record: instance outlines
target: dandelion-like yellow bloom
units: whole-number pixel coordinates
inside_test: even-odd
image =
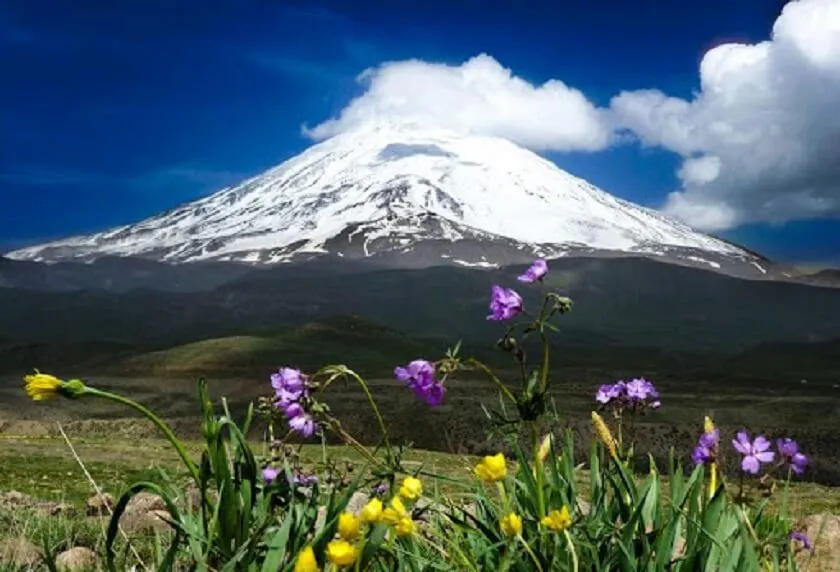
[[[382,512],[381,519],[382,522],[393,525],[397,524],[402,518],[408,515],[405,505],[402,502],[399,497],[394,497],[390,502],[388,507]]]
[[[516,536],[520,534],[522,530],[522,521],[520,517],[514,513],[509,513],[500,519],[500,530],[506,535],[510,537]]]
[[[704,423],[704,433],[711,433],[715,430],[715,426],[712,420],[709,416],[705,416]]]
[[[416,529],[416,525],[414,521],[409,517],[405,516],[398,521],[394,527],[397,536],[407,536],[412,534]]]
[[[423,488],[421,481],[414,477],[409,476],[404,479],[399,489],[398,494],[402,497],[408,500],[416,500],[422,494]]]
[[[538,457],[541,462],[544,462],[548,456],[551,448],[552,440],[552,436],[549,432],[543,439],[538,450]]]
[[[35,369],[35,373],[24,377],[25,387],[27,393],[30,398],[36,401],[44,400],[59,395],[60,391],[64,384],[64,382],[53,375],[40,373]]]
[[[564,506],[559,510],[554,510],[540,520],[541,524],[554,531],[561,532],[570,527],[572,520],[568,506]]]
[[[383,503],[378,499],[374,498],[367,503],[362,509],[360,515],[363,521],[367,523],[377,523],[382,518],[383,510]]]
[[[339,516],[338,527],[338,532],[342,539],[349,540],[353,540],[358,537],[361,527],[361,520],[356,516],[354,514],[345,512]]]
[[[307,546],[301,550],[296,559],[294,568],[294,572],[319,572],[319,569],[314,552],[311,546]]]
[[[475,466],[474,471],[475,475],[484,482],[496,482],[504,479],[507,474],[506,460],[502,452],[492,456],[486,456]]]
[[[328,560],[333,564],[337,566],[350,566],[356,561],[357,555],[357,550],[355,546],[345,540],[335,540],[328,543],[326,553]]]
[[[617,450],[615,441],[608,427],[602,417],[597,412],[593,411],[592,416],[593,425],[596,433],[599,438],[606,447],[613,458],[617,458]]]

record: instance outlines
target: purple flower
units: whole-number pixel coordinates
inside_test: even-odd
[[[749,435],[746,431],[737,432],[736,439],[732,440],[733,447],[743,456],[741,467],[743,471],[752,474],[757,474],[760,468],[760,464],[773,462],[775,455],[773,452],[768,450],[772,444],[763,436],[759,435],[752,441],[750,441]]]
[[[311,437],[315,431],[315,424],[314,419],[309,415],[303,412],[303,414],[289,418],[289,427],[305,437]]]
[[[313,436],[316,427],[314,419],[307,412],[302,401],[310,396],[307,386],[307,377],[299,369],[284,367],[271,376],[271,382],[276,394],[275,406],[283,410],[288,420],[289,427],[305,437]]]
[[[809,538],[806,533],[795,531],[791,533],[790,537],[792,541],[796,541],[802,544],[802,549],[809,551],[813,550],[812,544]]]
[[[607,384],[601,385],[596,394],[596,399],[599,403],[606,404],[622,396],[624,388],[624,381],[620,381],[615,384]]]
[[[692,461],[697,465],[710,463],[715,461],[717,457],[717,452],[719,445],[719,431],[716,427],[712,432],[705,432],[699,437],[697,445],[692,454]]]
[[[653,384],[649,381],[642,378],[632,380],[626,384],[626,390],[628,399],[632,402],[643,402],[649,399],[654,399],[659,397],[658,392]]]
[[[374,491],[374,495],[381,497],[387,494],[389,489],[389,485],[385,482],[381,482],[375,487]]]
[[[296,474],[293,478],[293,483],[298,486],[311,486],[319,482],[317,475]]]
[[[512,289],[503,288],[497,285],[493,285],[491,293],[491,301],[489,306],[492,313],[486,317],[489,320],[499,321],[511,319],[523,311],[523,301],[520,295]]]
[[[406,384],[414,393],[419,398],[424,400],[429,405],[434,407],[441,404],[445,395],[446,389],[444,385],[435,379],[435,365],[426,360],[419,359],[411,362],[405,367],[399,366],[395,368],[394,372],[396,379]]]
[[[803,454],[799,452],[798,443],[790,438],[777,439],[777,446],[782,462],[788,464],[793,472],[799,476],[803,473],[808,462],[808,458]]]
[[[262,474],[264,481],[269,484],[275,481],[280,473],[280,470],[270,466],[263,469]]]
[[[519,276],[517,279],[521,282],[528,283],[532,283],[536,281],[541,281],[547,273],[548,269],[546,261],[542,259],[536,259],[531,265],[524,274]]]

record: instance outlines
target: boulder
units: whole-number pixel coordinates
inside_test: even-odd
[[[94,551],[85,547],[74,547],[59,554],[56,559],[56,567],[59,572],[85,572],[97,569],[98,565],[98,557]]]
[[[85,503],[86,509],[86,514],[89,516],[99,516],[111,514],[115,505],[113,497],[107,493],[102,493],[104,494],[91,496]]]
[[[4,563],[23,568],[33,568],[40,563],[42,558],[40,550],[31,542],[27,538],[21,537],[20,538],[8,539],[0,541],[0,563]]]

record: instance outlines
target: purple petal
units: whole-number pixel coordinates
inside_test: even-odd
[[[403,382],[407,382],[411,377],[410,373],[406,368],[398,366],[394,370],[395,378],[399,381]]]
[[[271,467],[267,467],[263,469],[262,474],[263,478],[266,483],[270,483],[276,480],[277,476],[278,476],[280,471],[278,469]]]
[[[760,466],[759,461],[755,456],[749,455],[743,458],[741,465],[742,471],[752,474],[758,474]]]
[[[743,455],[751,455],[752,449],[748,434],[743,431],[736,434],[736,439],[732,439],[732,445],[737,451]]]
[[[770,441],[763,436],[759,434],[755,439],[752,446],[754,452],[760,452],[768,450],[771,446]]]
[[[769,463],[773,461],[775,457],[775,453],[771,451],[764,451],[755,453],[754,457],[762,463]]]
[[[437,383],[430,386],[426,392],[424,398],[427,404],[433,407],[439,406],[443,401],[446,392],[445,386],[439,383]]]
[[[315,431],[315,424],[313,420],[310,416],[304,414],[294,417],[289,420],[289,427],[305,437],[311,437]]]

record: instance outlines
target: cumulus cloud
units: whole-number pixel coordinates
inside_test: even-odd
[[[699,67],[700,91],[691,101],[668,96],[657,90],[622,92],[610,104],[616,126],[634,132],[644,145],[664,147],[682,155],[685,160],[678,174],[683,187],[669,195],[663,210],[703,230],[721,230],[749,222],[779,222],[789,220],[840,216],[840,2],[836,0],[800,0],[789,3],[774,24],[771,40],[755,44],[724,44],[707,51]]]
[[[365,71],[357,78],[368,86],[366,91],[344,108],[338,116],[305,131],[307,135],[316,140],[327,138],[373,121],[395,121],[406,120],[441,126],[475,134],[500,136],[532,149],[562,151],[579,150],[594,151],[607,147],[612,139],[606,111],[597,108],[579,91],[555,79],[536,86],[516,76],[492,57],[482,54],[456,66],[415,60],[391,62]]]

